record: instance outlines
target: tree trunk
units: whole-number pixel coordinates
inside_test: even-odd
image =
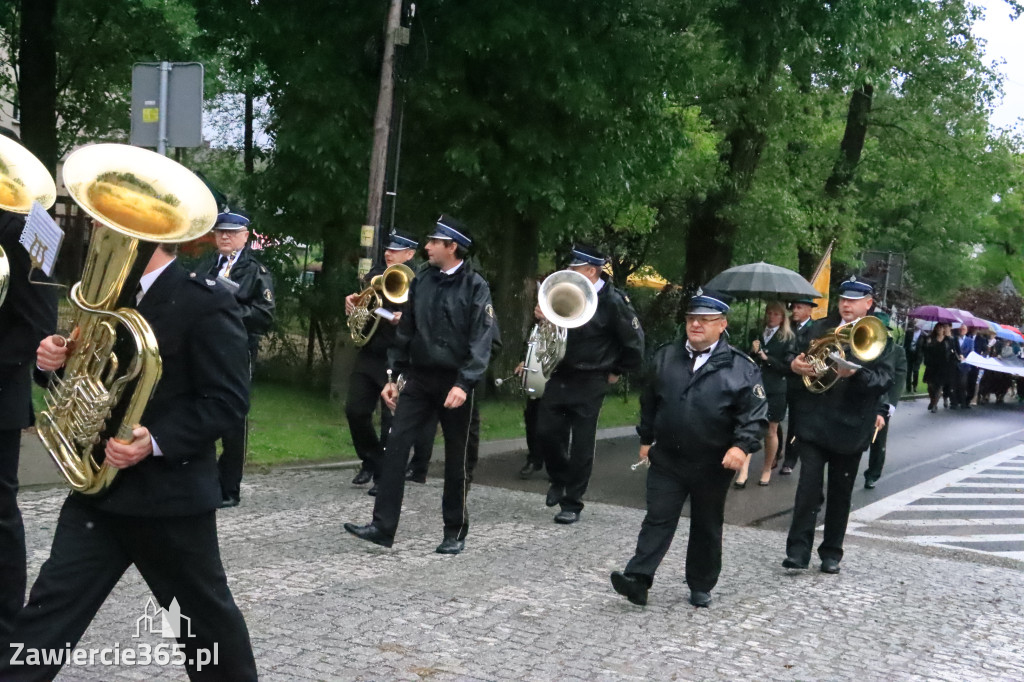
[[[21,135],[24,145],[39,159],[52,175],[56,176],[58,157],[57,122],[57,68],[55,28],[57,8],[57,0],[21,0],[21,25],[19,51],[20,72],[18,93],[21,113]]]
[[[534,323],[533,312],[537,299],[536,279],[538,263],[537,254],[539,246],[539,225],[535,220],[518,215],[509,215],[503,222],[502,229],[496,233],[500,244],[495,250],[499,257],[497,262],[488,270],[496,275],[489,279],[496,317],[502,334],[502,351],[492,359],[491,370],[493,376],[502,378],[510,376],[514,368],[523,358],[523,352],[528,332]],[[488,380],[488,391],[493,384]]]
[[[249,81],[246,85],[244,111],[244,140],[243,144],[244,170],[245,175],[250,176],[254,173],[253,127],[254,125],[254,107],[253,84]]]
[[[854,181],[866,138],[873,99],[873,86],[866,83],[853,92],[850,99],[846,124],[838,155],[835,161],[830,175],[824,184],[824,195],[827,201],[834,201],[840,198],[845,190]],[[811,245],[807,247],[800,247],[798,251],[799,273],[808,278],[812,275],[828,244],[835,236],[834,231],[825,226],[812,227]]]

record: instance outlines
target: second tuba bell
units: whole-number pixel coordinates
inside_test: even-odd
[[[353,312],[348,317],[347,325],[355,347],[362,347],[370,341],[380,322],[380,316],[375,312],[382,304],[382,297],[395,304],[401,304],[408,300],[410,285],[416,274],[407,265],[399,263],[389,266],[383,273],[372,278],[370,285],[358,295]]]
[[[830,330],[825,334],[812,342],[806,353],[806,359],[815,368],[816,376],[812,377],[806,376],[802,378],[807,390],[813,393],[823,393],[833,387],[839,378],[836,361],[833,356],[843,359],[847,357],[844,348],[848,347],[853,357],[866,363],[876,359],[884,352],[888,339],[888,331],[882,321],[873,316],[867,316],[855,322],[841,325]]]
[[[216,200],[202,181],[185,167],[155,152],[119,144],[99,144],[81,148],[70,155],[63,166],[63,180],[72,198],[95,220],[82,277],[71,289],[68,296],[73,309],[68,355],[62,374],[52,380],[45,399],[46,408],[37,415],[37,433],[71,489],[84,494],[99,494],[113,482],[117,471],[103,461],[104,442],[109,436],[128,443],[162,374],[158,343],[148,322],[134,308],[136,287],[146,263],[156,244],[191,241],[211,230],[217,214]]]

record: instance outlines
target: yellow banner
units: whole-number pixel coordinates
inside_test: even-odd
[[[814,289],[820,292],[824,293],[824,297],[815,299],[815,307],[811,314],[812,320],[816,320],[826,317],[828,312],[831,268],[831,254],[833,243],[829,245],[824,256],[818,265],[810,282]]]

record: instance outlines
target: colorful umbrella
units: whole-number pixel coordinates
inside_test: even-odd
[[[999,325],[1001,328],[1010,334],[1012,338],[1008,339],[1019,343],[1024,343],[1024,337],[1019,330],[1011,326],[1007,325]]]
[[[971,328],[980,329],[984,330],[989,329],[988,323],[984,320],[975,316],[968,311],[959,309],[949,308],[949,310],[958,316],[964,324]]]
[[[949,309],[940,306],[932,305],[922,305],[908,312],[908,316],[913,318],[936,322],[949,323],[964,322],[956,313]]]

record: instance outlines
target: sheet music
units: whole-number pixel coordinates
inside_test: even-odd
[[[19,241],[29,253],[33,266],[41,270],[48,276],[52,276],[53,270],[63,238],[64,234],[60,228],[38,202],[33,202],[26,224]]]

